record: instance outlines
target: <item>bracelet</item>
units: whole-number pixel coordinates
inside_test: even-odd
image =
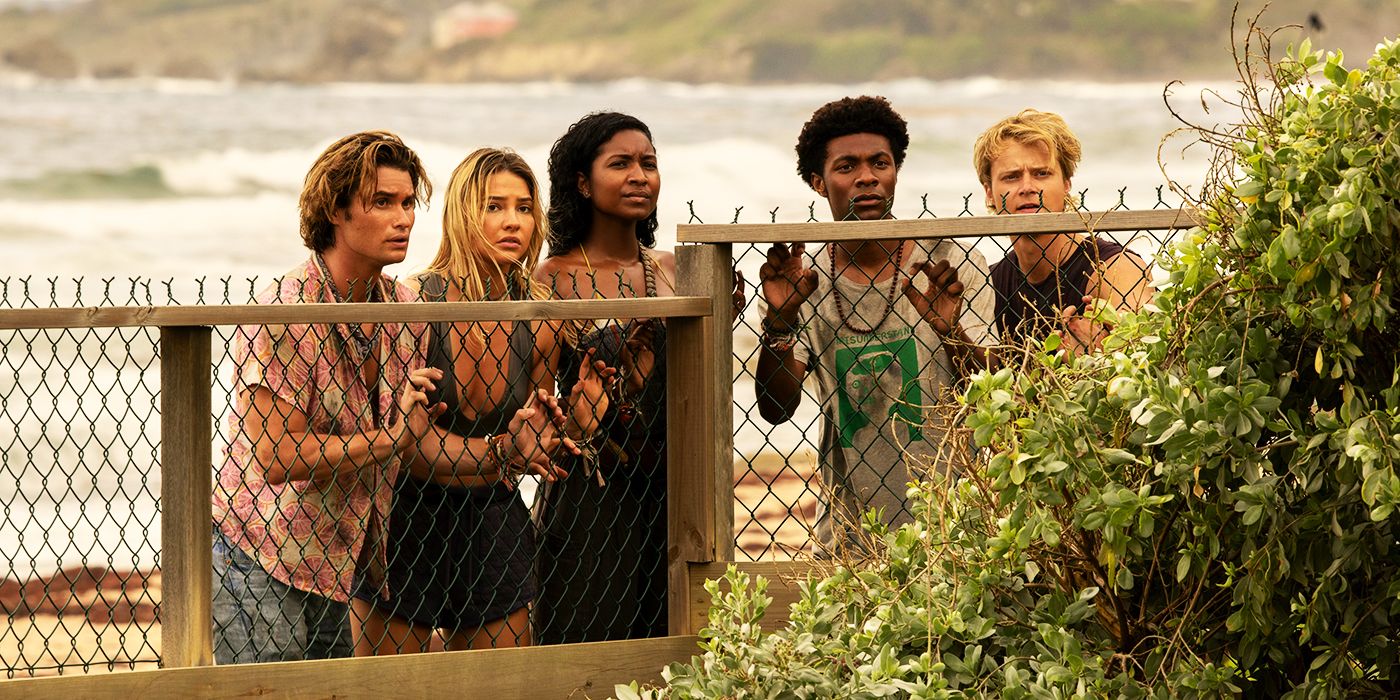
[[[512,471],[510,461],[505,449],[504,440],[507,436],[502,433],[486,437],[487,449],[487,457],[502,480]]]
[[[796,345],[798,340],[796,334],[775,335],[765,332],[760,336],[760,340],[763,346],[776,353],[783,354],[792,350]]]
[[[765,315],[761,322],[761,330],[760,341],[763,346],[776,353],[783,354],[792,350],[797,345],[800,327],[784,325],[779,327],[769,316]]]
[[[802,329],[802,324],[792,325],[784,323],[780,326],[770,314],[765,314],[761,321],[761,329],[765,334],[782,335],[794,335]]]

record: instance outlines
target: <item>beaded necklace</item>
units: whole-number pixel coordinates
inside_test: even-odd
[[[360,358],[369,358],[381,332],[380,324],[374,324],[373,334],[366,335],[361,325],[357,323],[346,324],[350,339],[359,352]],[[321,256],[317,254],[315,259],[320,272],[326,281],[333,300],[337,303],[348,303],[342,297]],[[378,284],[370,284],[367,302],[377,302]]]
[[[611,399],[620,421],[625,425],[629,425],[637,418],[638,410],[634,402],[621,389],[624,380],[620,377],[612,383],[611,391],[615,394]],[[639,253],[640,261],[643,270],[645,293],[646,297],[657,297],[655,274],[652,258],[644,248]],[[596,274],[585,251],[580,245],[580,250],[594,287],[594,298],[600,299],[605,298],[597,291]],[[614,320],[608,322],[615,326],[625,342],[628,332],[622,325]],[[601,330],[596,321],[593,321],[594,332]],[[599,484],[602,484],[602,475],[598,473]],[[619,298],[623,290],[619,287]]]
[[[842,326],[858,334],[870,334],[883,325],[895,306],[902,259],[905,245],[902,241],[894,257],[894,272],[891,276],[890,287],[887,296],[885,308],[878,322],[869,328],[861,328],[853,324],[846,314],[842,293],[837,282],[839,278],[836,270],[835,249],[829,251],[830,273],[832,281],[832,288],[837,314]]]

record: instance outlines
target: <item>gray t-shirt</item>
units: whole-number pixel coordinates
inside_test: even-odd
[[[821,476],[833,502],[818,501],[816,529],[819,544],[829,547],[857,530],[864,510],[882,508],[884,521],[895,527],[912,519],[905,496],[911,474],[908,461],[938,470],[948,470],[948,460],[938,458],[954,445],[945,445],[947,414],[932,408],[946,401],[954,379],[951,359],[938,333],[920,317],[902,292],[902,283],[895,287],[893,308],[886,314],[891,285],[887,279],[871,285],[847,279],[838,268],[833,290],[830,244],[814,255],[819,286],[803,307],[801,341],[795,351],[817,383],[817,397],[823,414],[819,460]],[[961,324],[972,341],[985,346],[992,343],[991,323],[994,316],[995,296],[984,257],[969,245],[950,240],[916,240],[901,265],[906,275],[918,262],[948,260],[965,286]],[[913,282],[919,289],[927,288],[928,280],[921,273]],[[837,293],[841,297],[844,322],[837,306]]]

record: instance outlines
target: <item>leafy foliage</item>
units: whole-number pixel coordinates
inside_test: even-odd
[[[1245,55],[1242,125],[1201,135],[1218,149],[1217,179],[1196,201],[1202,220],[1162,263],[1168,276],[1152,308],[1120,318],[1102,353],[1065,358],[1054,335],[1013,367],[975,377],[961,404],[966,426],[985,463],[951,489],[932,482],[913,485],[917,522],[889,532],[868,517],[866,528],[884,547],[875,561],[837,566],[833,575],[805,582],[786,629],[763,635],[755,624],[769,604],[764,584],[730,570],[727,593],[711,582],[714,600],[701,656],[666,670],[666,688],[618,687],[622,697],[876,698],[881,697],[1286,697],[1382,696],[1400,691],[1396,618],[1400,611],[1400,474],[1400,382],[1396,309],[1400,267],[1400,42],[1384,43],[1362,70],[1304,46],[1279,63],[1268,63],[1267,34],[1253,33],[1265,50]]]

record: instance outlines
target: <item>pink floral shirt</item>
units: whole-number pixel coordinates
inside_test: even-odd
[[[425,366],[426,328],[424,324],[384,324],[370,344],[380,363],[376,405],[361,372],[360,354],[346,325],[310,324],[238,327],[236,336],[234,390],[236,402],[228,417],[230,441],[213,492],[213,518],[223,534],[279,581],[299,590],[316,593],[345,603],[350,597],[357,562],[367,563],[373,573],[365,577],[386,595],[382,572],[386,563],[383,544],[394,483],[401,466],[397,457],[378,468],[362,469],[358,475],[319,484],[305,480],[269,485],[255,459],[244,421],[266,419],[252,412],[250,388],[261,386],[307,417],[312,433],[348,436],[390,426],[398,421],[397,397],[410,371]],[[256,300],[259,304],[334,302],[333,292],[326,284],[314,257],[262,292]],[[409,288],[383,276],[379,298],[411,303],[418,298]]]

